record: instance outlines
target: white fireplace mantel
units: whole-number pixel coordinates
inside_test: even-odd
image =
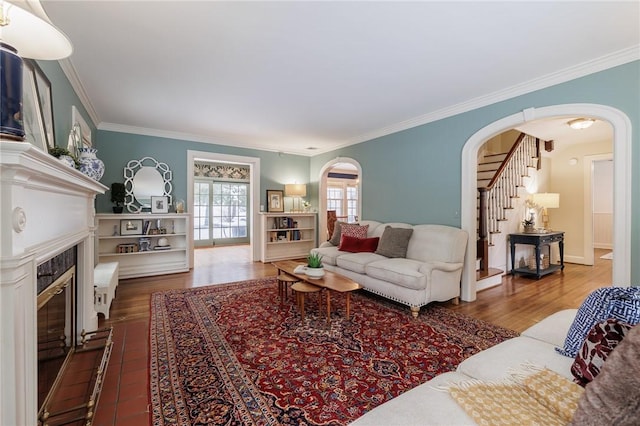
[[[0,141],[0,343],[0,425],[37,425],[37,378],[36,269],[37,265],[77,244],[77,269],[78,330],[96,330],[98,323],[93,301],[94,234],[95,196],[106,191],[106,187],[27,143]]]

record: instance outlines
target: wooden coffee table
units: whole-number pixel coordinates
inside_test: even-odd
[[[322,278],[316,279],[309,277],[305,273],[299,274],[294,273],[294,269],[302,263],[290,260],[286,260],[272,263],[278,271],[278,275],[284,273],[296,277],[301,281],[327,290],[327,322],[330,322],[331,302],[331,291],[335,291],[341,293],[345,293],[346,301],[346,318],[350,319],[350,296],[352,291],[362,288],[359,284],[346,277],[330,271],[325,270],[325,274]]]

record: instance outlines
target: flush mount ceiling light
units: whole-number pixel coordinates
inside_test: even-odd
[[[580,130],[585,129],[591,126],[595,123],[596,120],[591,118],[576,118],[578,119],[571,120],[567,122],[567,126],[568,125],[573,129]]]

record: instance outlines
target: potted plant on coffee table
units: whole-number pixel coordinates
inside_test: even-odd
[[[321,278],[325,274],[322,262],[322,255],[315,253],[310,253],[307,257],[307,267],[305,270],[306,275],[312,278]]]
[[[111,202],[115,203],[115,206],[112,207],[114,213],[119,214],[123,212],[123,205],[125,201],[125,195],[126,193],[124,184],[119,182],[115,182],[111,184]]]

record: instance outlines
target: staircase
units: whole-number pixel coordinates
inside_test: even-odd
[[[513,209],[514,199],[518,198],[518,188],[524,185],[524,180],[529,174],[529,168],[539,169],[540,161],[540,139],[521,133],[511,148],[508,153],[486,155],[479,161],[477,181],[478,189],[478,235],[477,252],[479,264],[478,278],[496,273],[502,274],[502,271],[489,271],[489,247],[492,243],[492,236],[501,232],[501,223],[507,220],[507,211]]]

